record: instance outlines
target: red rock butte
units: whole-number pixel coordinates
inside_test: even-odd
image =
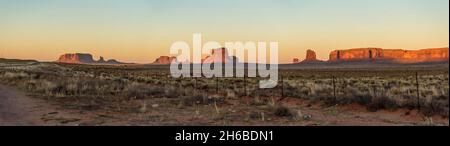
[[[61,55],[57,61],[55,61],[61,63],[80,64],[123,64],[113,59],[111,59],[107,61],[105,61],[103,57],[100,56],[100,58],[98,61],[94,60],[92,55],[91,54],[83,53],[76,53],[72,54],[67,54]]]
[[[343,61],[341,62],[352,61],[387,61],[397,63],[412,63],[435,62],[449,62],[449,47],[446,48],[437,48],[417,50],[388,49],[374,48],[362,48],[343,50],[336,50],[331,52],[329,56],[329,62],[338,62]]]
[[[95,62],[91,54],[79,53],[76,53],[72,54],[67,54],[61,55],[57,61],[57,62],[66,63],[93,63]]]
[[[239,60],[234,56],[229,56],[228,51],[226,48],[217,48],[219,49],[215,49],[211,50],[211,55],[207,56],[200,61],[203,63],[232,63],[233,61],[238,62]],[[164,65],[171,64],[172,61],[177,59],[176,57],[164,56],[160,56],[160,57],[156,59],[153,63],[154,64]],[[190,61],[186,61],[184,62],[188,62]]]
[[[176,59],[176,57],[162,56],[160,56],[160,57],[156,59],[153,63],[154,64],[171,64],[172,61]]]
[[[300,62],[298,58],[294,58],[293,61],[294,64],[299,63],[300,63]]]
[[[316,53],[312,50],[308,49],[306,54],[306,58],[302,61],[299,63],[319,63],[324,62],[319,60],[316,58]]]
[[[237,58],[234,56],[229,56],[228,51],[226,48],[220,48],[216,49],[213,49],[211,52],[211,56],[209,56],[205,57],[202,61],[204,63],[232,63],[233,61],[238,62]]]

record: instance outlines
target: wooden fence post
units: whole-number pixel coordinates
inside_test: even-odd
[[[219,79],[220,78],[216,77],[216,94],[220,93],[219,92]]]
[[[244,88],[245,96],[248,96],[247,91],[247,87],[246,76],[244,73]]]
[[[417,71],[415,75],[416,79],[416,86],[417,100],[417,107],[420,112],[421,105],[420,107],[420,97],[419,84],[418,73]]]
[[[333,93],[333,103],[336,103],[337,98],[336,97],[336,88],[335,81],[335,77],[336,76],[332,75],[332,79]]]
[[[284,75],[280,74],[281,82],[281,98],[284,98],[284,83],[283,76]]]
[[[284,75],[280,74],[281,86],[281,98],[277,100],[279,101],[277,102],[280,102],[286,98],[284,94],[284,81],[283,76]]]
[[[194,89],[197,90],[198,88],[198,81],[197,77],[194,77],[194,83],[195,81],[194,85]]]

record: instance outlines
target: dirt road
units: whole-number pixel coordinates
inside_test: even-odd
[[[37,115],[33,115],[33,110],[37,107],[33,104],[34,102],[28,97],[27,97],[21,92],[9,87],[0,84],[0,126],[25,126],[40,125]]]
[[[41,99],[29,97],[22,91],[15,89],[15,88],[3,85],[0,84],[0,126],[78,126],[80,122],[84,121],[81,119],[88,119],[86,121],[93,121],[90,119],[95,119],[85,113],[81,113],[77,110],[66,110],[52,104],[47,101]]]

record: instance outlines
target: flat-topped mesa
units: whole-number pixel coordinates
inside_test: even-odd
[[[226,48],[219,48],[217,49],[213,49],[211,52],[211,56],[208,56],[201,61],[204,63],[215,63],[213,62],[220,63],[232,63],[234,60],[237,64],[238,60],[238,58],[234,56],[229,56],[228,51]]]
[[[85,63],[95,63],[91,54],[80,53],[76,53],[74,54],[67,54],[61,55],[57,61],[57,62],[64,63],[82,64]]]
[[[416,50],[389,49],[373,48],[357,48],[359,49],[340,50],[336,50],[331,52],[329,58],[329,62],[348,62],[355,61],[353,62],[364,61],[376,61],[398,63],[414,63],[437,62],[449,62],[449,48],[439,48]]]
[[[154,64],[160,64],[162,65],[167,64],[171,64],[172,61],[176,59],[176,57],[162,56],[160,56],[160,57],[156,59],[153,63]]]
[[[100,59],[97,61],[94,60],[92,55],[91,54],[83,53],[76,53],[72,54],[67,54],[61,55],[57,61],[55,61],[61,63],[80,64],[123,64],[113,59],[111,59],[107,61],[104,60],[104,58],[100,56]]]

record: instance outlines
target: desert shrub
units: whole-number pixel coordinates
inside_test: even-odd
[[[248,113],[248,118],[253,120],[258,119],[262,119],[263,117],[261,116],[263,116],[261,112],[253,111],[252,111]]]
[[[184,92],[184,90],[180,88],[172,86],[168,86],[170,87],[166,87],[164,91],[164,96],[168,98],[178,98],[182,96],[183,96]]]
[[[181,97],[181,99],[184,105],[188,106],[197,105],[206,105],[215,104],[219,104],[224,102],[224,98],[222,98],[219,96],[208,96],[207,94],[203,93],[196,93],[196,94],[188,96],[185,96]]]
[[[18,80],[23,79],[29,77],[29,74],[24,72],[6,72],[2,75],[4,76],[2,77],[13,80]]]
[[[274,115],[280,117],[293,117],[294,115],[292,111],[288,108],[283,106],[279,106],[275,107],[274,111]]]
[[[285,87],[285,88],[284,92],[285,96],[298,98],[303,98],[308,96],[308,94],[309,96],[311,91],[309,87],[301,86],[297,87],[287,84]]]
[[[132,82],[132,83],[127,85],[123,92],[124,93],[125,93],[127,97],[131,98],[135,98],[140,99],[151,97],[163,97],[160,95],[165,95],[168,93],[165,88],[160,86],[156,86],[145,84],[140,83],[136,82]],[[172,97],[170,94],[168,97]]]
[[[146,86],[143,84],[138,83],[136,82],[132,82],[132,83],[127,85],[124,90],[123,92],[125,93],[128,98],[133,98],[142,99],[146,97],[147,95],[146,91]]]
[[[44,93],[42,94],[50,95],[54,94],[57,89],[58,85],[52,82],[50,82],[46,80],[38,80],[38,81],[30,83],[29,89],[33,90],[39,93]]]
[[[403,108],[405,108],[411,110],[417,108],[417,97],[415,96],[410,95],[406,95],[402,97],[398,99],[397,98],[399,106]]]
[[[362,92],[357,88],[351,87],[347,87],[345,93],[346,93],[343,98],[339,98],[339,101],[337,101],[341,104],[347,104],[356,103],[362,105],[369,105],[372,101],[372,97],[370,94]]]
[[[449,115],[449,98],[445,96],[440,96],[438,97],[432,98],[432,99],[424,104],[422,109],[422,113],[427,116],[431,116],[435,114],[438,114],[444,117],[448,117]]]
[[[380,109],[394,109],[398,107],[397,103],[392,99],[387,96],[381,96],[377,97],[374,97],[372,98],[372,102],[368,105],[367,106],[369,107],[367,107],[369,111],[376,111]]]

